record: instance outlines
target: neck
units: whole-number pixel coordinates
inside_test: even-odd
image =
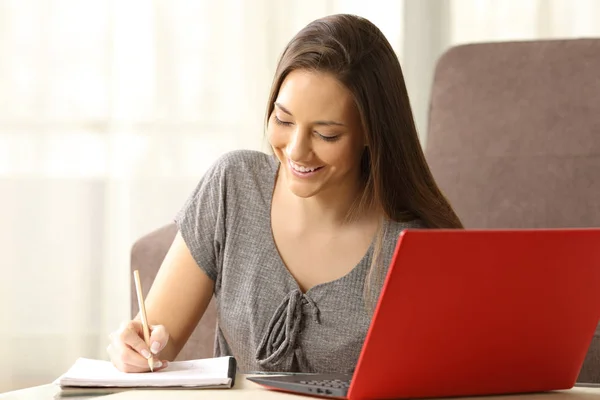
[[[359,200],[363,190],[362,186],[357,179],[329,189],[309,198],[305,198],[297,197],[288,191],[288,204],[294,215],[298,217],[298,224],[305,227],[325,228],[336,227],[346,224],[348,215],[355,202]],[[372,210],[359,210],[358,219],[360,220],[373,214]]]

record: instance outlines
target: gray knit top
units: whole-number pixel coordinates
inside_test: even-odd
[[[217,335],[215,345],[215,356],[234,355],[242,372],[258,371],[333,372],[350,373],[354,370],[372,316],[365,303],[364,282],[371,263],[373,243],[360,262],[347,274],[333,281],[317,285],[303,293],[281,259],[272,236],[270,209],[279,162],[274,156],[251,150],[237,150],[220,157],[205,174],[175,219],[181,234],[197,263],[214,282],[217,311]],[[409,223],[386,222],[381,259],[385,269],[389,265],[399,233],[405,228],[422,228],[421,223],[417,220]]]

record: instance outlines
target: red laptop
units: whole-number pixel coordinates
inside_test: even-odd
[[[272,389],[326,397],[356,399],[422,398],[538,392],[573,388],[600,318],[600,229],[549,229],[545,230],[407,230],[401,234],[365,341],[353,375],[312,374],[251,377],[246,378]]]

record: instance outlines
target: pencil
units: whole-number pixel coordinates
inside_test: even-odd
[[[150,349],[150,337],[149,326],[146,313],[145,306],[141,284],[141,281],[139,275],[139,271],[135,269],[134,276],[137,296],[140,312],[143,328],[144,340]],[[148,361],[148,365],[153,373],[153,368],[154,362],[153,357],[151,352]]]

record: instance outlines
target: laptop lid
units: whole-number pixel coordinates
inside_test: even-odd
[[[408,230],[401,233],[348,393],[349,398],[437,397],[530,392],[571,388],[575,383],[600,317],[600,229],[551,229],[547,230]]]

